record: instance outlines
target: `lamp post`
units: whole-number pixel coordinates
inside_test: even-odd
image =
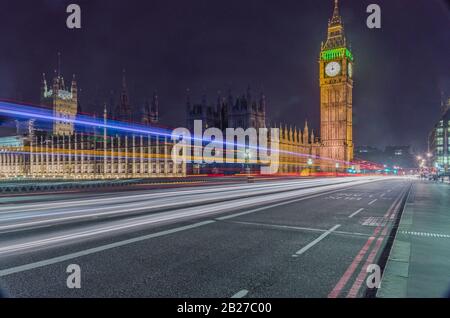
[[[245,152],[245,170],[248,177],[250,173],[250,171],[249,162],[251,158],[251,155],[249,149],[246,149]]]
[[[307,162],[309,170],[309,176],[311,176],[312,170],[313,161],[310,157]]]

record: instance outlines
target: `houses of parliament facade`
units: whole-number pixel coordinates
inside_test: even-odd
[[[133,134],[119,131],[115,134],[107,128],[110,121],[128,122],[132,121],[132,112],[128,95],[125,74],[123,76],[120,98],[115,110],[114,116],[110,116],[105,105],[100,129],[95,128],[77,127],[78,107],[78,90],[76,80],[74,76],[70,86],[66,86],[64,79],[58,70],[49,86],[44,73],[41,85],[41,105],[47,107],[52,110],[52,126],[46,129],[35,128],[36,121],[32,119],[27,122],[28,127],[26,133],[0,139],[0,178],[8,178],[21,177],[45,179],[92,179],[149,178],[182,177],[186,176],[186,163],[177,163],[170,159],[173,144],[169,137],[147,133]],[[141,127],[158,124],[158,113],[159,103],[156,93],[151,102],[146,102],[143,111]],[[40,124],[45,127],[45,122]]]
[[[105,128],[91,131],[78,131],[75,122],[78,111],[78,87],[74,76],[69,86],[66,85],[58,67],[50,84],[46,80],[44,74],[41,85],[41,104],[50,107],[54,113],[51,133],[33,128],[34,120],[29,121],[28,133],[24,136],[16,136],[3,139],[0,143],[0,179],[20,176],[40,178],[81,178],[85,179],[106,178],[128,178],[183,177],[189,173],[186,163],[176,163],[171,160],[170,156],[173,145],[169,138],[142,134],[113,134]],[[307,170],[334,171],[348,167],[353,159],[352,115],[353,57],[346,40],[343,22],[339,12],[338,0],[335,0],[333,14],[328,23],[327,39],[321,45],[319,60],[320,110],[320,135],[316,136],[306,123],[294,128],[281,124],[271,128],[279,128],[279,174],[302,174]],[[185,104],[187,127],[192,130],[193,120],[202,120],[204,129],[211,127],[222,128],[268,128],[266,115],[267,107],[265,94],[255,96],[249,87],[241,96],[234,97],[230,91],[223,95],[219,93],[216,102],[209,104],[204,94],[198,104],[191,99],[191,91],[187,91]],[[133,120],[126,80],[124,72],[119,100],[112,117],[105,106],[103,117],[105,127],[110,119],[128,123]],[[159,120],[159,101],[156,93],[151,100],[145,103],[140,125],[156,125]]]

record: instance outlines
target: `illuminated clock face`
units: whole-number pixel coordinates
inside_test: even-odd
[[[333,77],[339,74],[341,70],[341,67],[339,63],[334,61],[329,63],[328,63],[325,68],[325,72],[327,76],[332,77]]]
[[[351,79],[353,76],[353,68],[351,63],[349,63],[348,66],[348,74]]]

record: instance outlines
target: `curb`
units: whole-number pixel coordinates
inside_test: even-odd
[[[409,192],[405,202],[405,206],[397,229],[392,247],[386,264],[384,269],[380,287],[376,294],[377,298],[407,298],[407,286],[409,275],[409,268],[411,252],[411,245],[409,241],[402,238],[398,235],[400,231],[408,230],[412,223],[412,217],[413,211],[411,207],[411,196],[415,193],[414,183],[410,192]]]

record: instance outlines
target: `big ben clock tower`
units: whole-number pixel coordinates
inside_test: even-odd
[[[339,14],[338,0],[335,0],[333,15],[331,19],[328,23],[328,32],[326,42],[322,43],[319,62],[320,66],[320,96],[321,120],[320,129],[322,146],[321,149],[321,156],[327,158],[348,162],[353,160],[352,114],[353,65],[353,56],[347,45],[342,20]],[[329,168],[335,164],[328,163]]]

